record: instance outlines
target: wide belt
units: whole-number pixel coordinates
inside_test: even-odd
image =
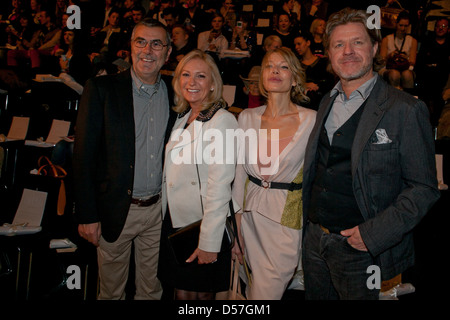
[[[147,207],[154,204],[159,200],[160,196],[160,194],[157,194],[147,199],[144,199],[132,198],[130,203],[138,205],[140,207]]]
[[[266,189],[268,188],[275,189],[280,189],[292,191],[297,190],[301,190],[302,188],[302,183],[292,183],[270,182],[265,180],[261,180],[250,175],[248,176],[249,180],[257,185]]]

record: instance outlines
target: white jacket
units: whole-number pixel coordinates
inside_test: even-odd
[[[168,202],[173,228],[180,228],[203,218],[199,243],[199,249],[210,252],[220,252],[226,218],[229,213],[229,202],[231,198],[231,184],[235,175],[236,147],[230,143],[226,143],[226,129],[234,131],[238,126],[235,117],[225,109],[219,109],[210,120],[202,122],[195,120],[184,130],[190,111],[183,117],[177,119],[173,128],[171,136],[166,146],[164,170],[163,174],[162,195],[163,215],[165,215]],[[202,201],[204,210],[204,216],[202,212],[198,174],[200,176]],[[197,154],[198,172],[194,160],[194,154]],[[208,141],[212,135],[215,141]],[[223,137],[222,149],[220,141]]]

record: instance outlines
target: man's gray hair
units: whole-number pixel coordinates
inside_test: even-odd
[[[133,29],[131,37],[132,40],[134,40],[135,31],[138,26],[145,26],[151,28],[155,27],[159,27],[165,30],[166,34],[166,38],[168,47],[171,47],[171,34],[167,27],[159,21],[155,19],[151,18],[144,18],[144,19],[138,22]]]

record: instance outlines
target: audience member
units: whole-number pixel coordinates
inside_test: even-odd
[[[189,33],[187,29],[183,25],[179,24],[173,26],[172,31],[172,51],[170,55],[169,59],[167,63],[163,69],[169,70],[171,71],[175,71],[176,67],[183,57],[195,48]]]
[[[249,129],[257,130],[257,145],[246,144],[241,146],[245,151],[244,163],[237,165],[232,195],[238,205],[236,217],[243,253],[236,244],[233,249],[234,256],[243,265],[243,254],[251,269],[252,282],[246,291],[247,299],[252,300],[280,300],[283,295],[299,264],[302,240],[301,185],[303,178],[303,165],[305,150],[309,135],[314,125],[316,112],[299,105],[308,98],[304,95],[304,72],[295,54],[289,48],[283,47],[267,53],[263,60],[259,86],[262,93],[267,99],[267,104],[256,108],[243,110],[239,116],[239,128],[245,132]],[[264,159],[261,155],[268,157],[269,163]]]
[[[222,4],[218,11],[218,13],[224,17],[224,21],[223,32],[229,42],[231,39],[231,35],[234,31],[238,17],[233,0],[222,0]]]
[[[42,0],[30,0],[30,13],[33,18],[33,20],[35,24],[39,24],[38,14],[41,10],[42,6]]]
[[[328,2],[321,0],[307,0],[303,2],[302,11],[302,16],[301,20],[306,31],[308,30],[314,19],[319,18],[327,21],[328,15]]]
[[[229,202],[231,198],[231,187],[235,174],[235,157],[229,157],[228,152],[236,152],[236,148],[230,149],[226,142],[222,145],[223,149],[216,149],[215,162],[204,158],[199,160],[196,155],[206,155],[206,150],[211,146],[202,138],[195,137],[200,125],[202,134],[215,131],[225,137],[227,130],[237,129],[237,122],[234,116],[225,109],[226,103],[222,96],[223,86],[219,70],[211,56],[200,50],[193,50],[180,61],[175,72],[173,83],[176,104],[175,109],[178,115],[169,141],[166,145],[162,192],[162,201],[164,219],[163,223],[159,261],[158,276],[164,286],[175,288],[175,300],[210,300],[215,298],[215,293],[228,290],[230,280],[231,248],[221,250],[223,239],[228,236],[225,231],[226,218],[229,213]],[[168,236],[179,228],[184,227],[201,219],[201,226],[197,249],[185,253],[189,258],[185,261],[177,261],[167,241]],[[177,159],[181,153],[184,159],[193,159],[193,161],[184,162]],[[205,143],[196,143],[195,139],[203,139]],[[186,132],[189,137],[186,142]]]
[[[252,54],[256,48],[257,42],[257,35],[255,31],[251,27],[251,20],[248,15],[242,14],[240,17],[241,26],[236,26],[233,28],[233,32],[229,46],[229,49],[233,50],[237,48],[241,50],[248,51]]]
[[[417,48],[418,47],[417,40],[407,33],[407,30],[410,24],[409,16],[407,12],[403,11],[398,17],[396,21],[396,28],[395,32],[383,38],[381,45],[380,52],[381,57],[386,61],[386,68],[380,70],[380,74],[393,86],[401,90],[414,88],[415,74],[413,70],[416,62]],[[401,53],[405,58],[405,66],[399,67],[390,64],[391,59],[395,59],[395,55]]]
[[[145,8],[139,5],[136,5],[132,7],[130,11],[132,13],[126,19],[124,18],[121,24],[121,26],[123,29],[124,33],[127,33],[130,38],[134,26],[146,16],[146,12]]]
[[[429,34],[422,42],[420,48],[417,58],[415,69],[417,76],[417,82],[420,89],[420,96],[425,102],[429,108],[431,115],[432,124],[436,125],[442,109],[444,101],[441,94],[447,80],[447,76],[450,72],[450,49],[449,26],[449,20],[446,18],[438,18],[435,23],[434,32]]]
[[[77,93],[81,95],[85,83],[92,75],[92,66],[86,50],[86,42],[83,36],[83,31],[76,29],[69,29],[67,28],[62,31],[63,40],[55,52],[55,56],[59,58],[60,72],[63,74],[59,77],[64,77],[69,81],[71,80],[77,84],[72,87]]]
[[[168,7],[163,10],[163,14],[162,15],[164,20],[167,27],[171,30],[172,28],[175,24],[179,24],[179,14],[178,10],[174,7]]]
[[[293,25],[298,25],[300,22],[300,16],[296,10],[295,12],[295,4],[298,3],[296,0],[282,0],[278,9],[278,13],[287,13],[290,17]]]
[[[11,25],[6,28],[6,31],[9,37],[8,43],[20,50],[25,50],[32,49],[35,47],[32,41],[35,33],[38,32],[37,25],[34,24],[33,19],[31,15],[24,12],[20,15],[19,19],[19,23],[15,28]],[[37,37],[35,37],[33,41],[37,41]]]
[[[12,50],[8,52],[8,65],[15,67],[19,66],[19,60],[24,59],[31,59],[32,76],[40,72],[44,72],[48,64],[42,61],[44,59],[50,57],[55,46],[59,43],[61,35],[61,29],[57,27],[54,21],[54,17],[49,10],[44,8],[39,12],[39,19],[41,28],[39,32],[35,32],[30,43],[33,47],[25,50]]]
[[[259,89],[259,82],[261,70],[261,66],[255,66],[251,68],[251,69],[247,77],[239,76],[242,80],[244,85],[241,90],[237,90],[235,101],[233,105],[239,108],[243,109],[260,107],[265,103],[265,99],[262,95]],[[241,86],[237,86],[237,88],[241,88]]]
[[[153,19],[155,19],[159,21],[166,26],[167,26],[167,23],[163,16],[164,12],[165,9],[168,8],[172,7],[173,9],[172,1],[170,0],[160,0],[158,10],[153,15]]]
[[[448,78],[448,79],[442,93],[442,97],[444,101],[444,106],[441,113],[438,124],[437,129],[437,139],[439,140],[441,139],[450,140],[450,75],[449,73]]]
[[[262,48],[256,50],[255,54],[251,60],[251,65],[254,66],[261,65],[263,57],[264,57],[266,53],[275,49],[279,48],[283,45],[282,41],[280,37],[276,35],[267,35],[269,36],[265,37],[263,43]]]
[[[211,25],[211,15],[207,13],[200,8],[198,0],[186,0],[186,8],[183,8],[180,13],[180,18],[179,22],[185,26],[191,34],[193,38],[197,39],[197,38],[200,33],[210,29]]]
[[[294,38],[297,31],[292,29],[291,20],[289,14],[285,13],[281,13],[278,15],[277,22],[275,28],[269,35],[277,35],[282,41],[283,46],[290,48],[292,51],[294,48]]]
[[[121,17],[119,8],[115,7],[109,12],[108,25],[103,28],[96,34],[91,36],[91,60],[94,65],[99,63],[104,64],[111,64],[117,57],[118,52],[126,45],[127,38],[123,32],[122,28],[120,26],[120,21]]]
[[[303,106],[317,110],[320,102],[325,93],[331,90],[335,83],[334,79],[334,75],[328,72],[328,59],[325,57],[319,57],[313,54],[310,47],[313,40],[311,33],[304,32],[297,36],[294,41],[296,51],[299,56],[301,64],[305,72],[306,77],[305,81],[306,93],[310,100]]]
[[[124,22],[129,19],[130,20],[132,20],[132,15],[133,15],[132,11],[135,6],[136,6],[138,1],[136,0],[123,0],[121,8],[122,10],[121,14],[123,22]]]
[[[317,18],[319,19],[314,19],[312,23],[309,31],[312,35],[313,36],[313,40],[310,47],[313,54],[320,57],[324,57],[326,55],[323,43],[323,37],[325,30],[326,25],[326,21],[323,19]]]
[[[251,22],[248,16],[243,14],[240,18],[239,23],[242,25],[236,25],[234,28],[229,47],[230,50],[239,49],[243,51],[248,51],[248,56],[234,56],[232,55],[227,57],[221,61],[220,68],[223,73],[223,79],[226,84],[236,85],[241,82],[238,77],[239,76],[247,75],[253,65],[253,61],[257,46],[257,33],[249,27]]]
[[[55,5],[55,9],[54,14],[55,18],[55,22],[59,28],[62,28],[62,25],[59,23],[62,21],[62,17],[67,11],[68,4],[68,0],[56,0]]]
[[[11,0],[11,7],[12,5],[11,11],[7,13],[6,18],[8,26],[9,25],[15,26],[19,24],[19,19],[22,13],[24,13],[25,9],[26,8],[23,0]]]
[[[215,13],[212,17],[211,22],[212,29],[202,32],[198,35],[197,48],[205,52],[211,53],[217,62],[219,57],[223,54],[223,51],[228,49],[229,44],[227,39],[222,33],[222,29],[224,21],[223,17],[219,14]]]

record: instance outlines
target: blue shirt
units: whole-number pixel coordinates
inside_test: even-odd
[[[131,73],[133,81],[133,96],[135,131],[135,160],[134,177],[133,198],[145,198],[157,194],[161,191],[162,171],[162,162],[164,150],[164,141],[165,133],[169,117],[169,102],[166,85],[159,75],[155,84],[151,85],[142,82],[131,67]]]

